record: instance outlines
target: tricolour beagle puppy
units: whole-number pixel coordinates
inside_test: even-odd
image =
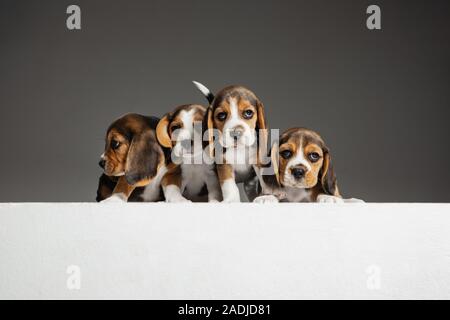
[[[198,89],[203,93],[210,103],[206,113],[204,126],[207,130],[209,150],[211,155],[215,160],[224,202],[241,202],[237,183],[242,182],[247,191],[246,184],[254,182],[256,168],[259,162],[261,154],[265,153],[267,141],[267,131],[263,104],[251,90],[241,86],[229,86],[221,90],[214,96],[208,88],[198,82],[194,82]],[[248,194],[249,198],[253,201],[252,196]]]
[[[166,151],[158,142],[156,135],[156,129],[159,119],[154,117],[148,117],[137,114],[126,114],[112,123],[107,130],[105,149],[101,157],[99,164],[104,170],[105,175],[112,178],[113,182],[110,187],[115,185],[111,196],[103,201],[127,201],[130,196],[137,187],[144,187],[140,196],[143,201],[156,201],[161,199],[161,192],[160,183],[162,178],[167,171],[166,166]],[[100,181],[99,187],[108,189],[107,183],[104,176],[103,183]]]
[[[186,104],[178,107],[173,111],[165,115],[159,122],[157,128],[157,138],[161,145],[172,150],[171,155],[171,161],[168,167],[168,171],[164,176],[161,182],[165,198],[167,202],[205,201],[213,202],[220,201],[222,197],[214,163],[208,164],[203,161],[202,132],[202,123],[206,112],[206,108],[200,105],[192,104]]]
[[[262,175],[262,195],[253,201],[258,203],[285,201],[292,202],[344,202],[339,192],[336,179],[333,168],[330,152],[320,135],[313,131],[303,128],[293,128],[284,132],[281,136],[278,143],[274,143],[270,152],[273,171],[272,175]]]

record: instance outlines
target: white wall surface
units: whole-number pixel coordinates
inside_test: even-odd
[[[424,299],[450,298],[450,204],[276,204],[272,205],[242,204],[171,204],[159,203],[137,204],[54,203],[50,204],[30,203],[26,204],[0,204],[0,298],[75,299],[113,298],[162,299],[250,299],[356,298],[383,299],[403,298]],[[80,269],[80,288],[70,290],[67,286],[68,279],[73,284],[74,274],[67,274],[67,268],[73,264]]]

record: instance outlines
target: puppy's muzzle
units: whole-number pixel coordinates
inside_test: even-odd
[[[99,164],[99,165],[103,170],[105,167],[106,161],[103,159],[101,159],[98,164]]]
[[[186,150],[190,150],[192,147],[192,140],[190,139],[184,139],[186,140],[181,140],[180,143],[181,147]]]
[[[291,174],[296,180],[300,180],[301,179],[305,176],[306,172],[306,168],[302,165],[298,166],[297,166],[290,169],[291,173]]]
[[[231,129],[229,133],[231,138],[235,141],[239,140],[243,135],[244,133],[244,128],[241,126],[237,126],[232,129]]]

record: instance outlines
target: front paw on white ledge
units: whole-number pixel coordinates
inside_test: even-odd
[[[180,197],[174,197],[166,198],[166,202],[169,203],[189,203],[193,201],[189,200],[182,196],[178,196]]]
[[[224,198],[222,202],[225,203],[237,203],[241,202],[240,199],[240,195],[238,194],[236,195],[229,196]]]
[[[105,199],[99,202],[102,203],[126,203],[127,201],[127,197],[122,193],[116,193]]]
[[[354,198],[350,198],[348,199],[344,199],[344,202],[347,203],[365,203],[365,201],[361,199]]]
[[[339,197],[328,195],[322,194],[317,197],[317,202],[320,203],[343,203],[345,202],[344,199],[343,199]]]
[[[279,202],[278,198],[273,195],[263,195],[265,196],[260,196],[254,199],[253,202],[256,203],[277,203]]]

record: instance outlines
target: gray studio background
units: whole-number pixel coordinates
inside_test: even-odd
[[[199,80],[215,91],[228,84],[243,84],[254,90],[264,103],[270,127],[284,129],[295,126],[305,126],[319,131],[330,146],[341,191],[344,195],[363,198],[369,201],[450,201],[449,139],[450,65],[449,1],[213,1],[16,1],[1,0],[0,5],[0,131],[2,139],[0,163],[1,172],[0,201],[94,201],[100,169],[97,164],[107,126],[120,115],[131,112],[160,116],[175,106],[186,103],[205,103],[190,81]],[[382,31],[368,31],[365,25],[368,4],[379,4],[382,10]],[[82,31],[69,31],[66,27],[66,9],[69,4],[79,4],[82,11]]]

